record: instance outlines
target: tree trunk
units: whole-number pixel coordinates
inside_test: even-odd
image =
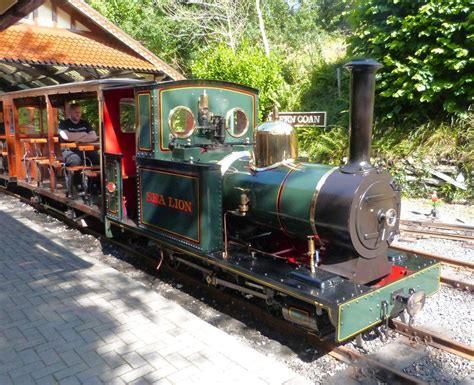
[[[266,56],[269,57],[270,53],[269,45],[268,40],[266,35],[264,22],[262,14],[260,7],[260,0],[256,0],[256,9],[259,21],[259,25],[262,36],[263,43]]]

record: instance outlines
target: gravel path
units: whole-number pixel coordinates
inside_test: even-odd
[[[428,299],[424,311],[416,318],[417,324],[436,330],[445,330],[451,333],[450,337],[462,343],[474,345],[474,297],[470,293],[443,286],[440,291]],[[431,253],[451,257],[457,259],[474,263],[474,249],[465,246],[465,242],[441,239],[417,239],[407,242],[403,237],[395,240],[394,245],[421,250]],[[454,223],[471,223],[474,216],[474,208],[460,205],[443,205],[442,209],[446,216],[443,221]],[[443,265],[442,274],[469,283],[474,284],[474,272],[467,271]],[[402,212],[402,218],[413,219],[414,214],[410,214],[409,210],[416,211],[416,204],[425,203],[418,200],[402,201],[402,207],[407,207]],[[408,214],[408,218],[403,216]]]

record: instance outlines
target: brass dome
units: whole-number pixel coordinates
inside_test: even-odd
[[[282,121],[271,121],[261,124],[257,129],[256,136],[255,155],[256,167],[261,168],[267,167],[287,160],[296,160],[298,156],[297,143],[297,136],[296,132],[292,126]]]

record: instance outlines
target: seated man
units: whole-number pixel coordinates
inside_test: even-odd
[[[59,123],[59,132],[60,142],[92,143],[98,141],[98,137],[87,120],[81,120],[81,110],[79,104],[71,104],[69,108],[69,118]],[[83,152],[75,148],[71,149],[67,148],[62,151],[63,159],[67,167],[83,165],[84,163]],[[98,165],[100,161],[97,152],[86,152],[86,165]]]

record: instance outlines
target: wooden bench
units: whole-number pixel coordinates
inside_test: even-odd
[[[90,199],[91,192],[89,191],[90,187],[89,180],[95,178],[100,177],[101,173],[100,166],[92,166],[81,165],[77,166],[64,166],[65,171],[67,192],[66,196],[75,198],[73,188],[73,177],[75,172],[80,172],[82,176],[82,184],[83,190],[85,194],[85,201],[89,201]]]
[[[99,177],[101,173],[100,170],[85,170],[84,173],[88,178],[94,178]]]

